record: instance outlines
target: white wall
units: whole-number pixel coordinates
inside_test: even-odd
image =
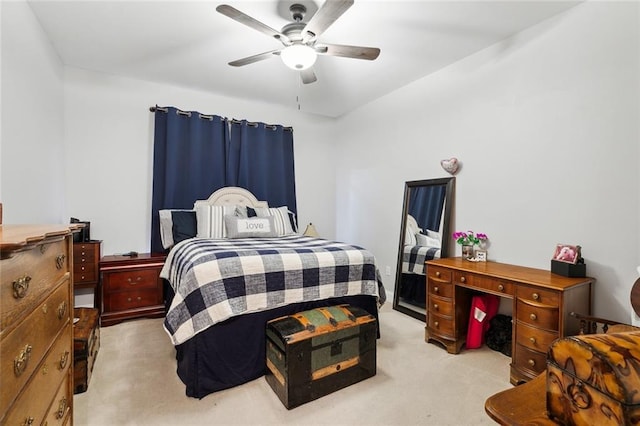
[[[64,187],[63,138],[63,122],[62,109],[63,97],[62,64],[27,4],[22,1],[0,2],[1,16],[1,119],[0,197],[3,204],[4,223],[58,223],[69,220],[64,217],[65,193]]]
[[[456,156],[464,163],[456,179],[455,229],[481,231],[490,235],[489,259],[497,261],[547,269],[556,243],[581,244],[588,274],[597,278],[594,297],[596,314],[629,322],[629,293],[640,259],[637,237],[640,232],[639,183],[638,164],[640,140],[639,119],[640,80],[639,3],[589,2],[405,87],[346,116],[339,124],[341,137],[337,178],[337,238],[353,241],[373,250],[381,266],[396,264],[404,181],[445,176],[439,160]],[[385,277],[386,285],[392,288],[392,277]]]
[[[309,116],[303,113],[266,104],[224,97],[187,89],[117,77],[69,68],[65,68],[64,119],[66,161],[69,165],[66,182],[69,195],[67,209],[69,215],[91,221],[91,238],[103,240],[103,254],[123,253],[132,250],[144,252],[149,250],[152,176],[153,116],[148,107],[156,104],[235,118],[293,126],[294,140],[298,210],[301,226],[312,220],[323,235],[333,237],[335,203],[334,198],[335,174],[332,155],[334,141],[326,130],[333,121]]]

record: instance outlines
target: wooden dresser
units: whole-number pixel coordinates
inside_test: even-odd
[[[459,258],[445,258],[425,262],[427,266],[427,317],[424,340],[438,342],[444,345],[449,353],[459,353],[466,339],[472,295],[482,293],[488,293],[512,299],[513,307],[513,337],[510,381],[514,384],[525,382],[539,375],[546,368],[546,352],[552,341],[558,338],[579,333],[579,322],[569,314],[573,311],[583,313],[591,313],[591,278],[569,278],[554,274],[550,271],[492,262],[472,262]]]
[[[134,257],[117,255],[103,256],[100,262],[100,269],[102,293],[102,326],[107,326],[115,324],[124,320],[143,317],[164,317],[165,310],[163,292],[163,283],[159,276],[166,257],[164,254],[151,254],[145,253]]]
[[[73,423],[73,335],[72,330],[73,302],[71,261],[72,257],[71,227],[62,225],[0,225],[0,232],[0,369],[2,384],[0,392],[0,425],[61,425]]]

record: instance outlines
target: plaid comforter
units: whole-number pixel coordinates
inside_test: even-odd
[[[415,245],[405,245],[403,250],[402,267],[402,273],[411,273],[425,275],[425,261],[440,257],[440,248]]]
[[[386,297],[373,255],[360,247],[332,241],[295,235],[278,238],[224,239],[189,239],[178,244],[170,251],[160,276],[167,280],[173,288],[175,295],[164,321],[164,326],[174,345],[181,344],[200,332],[217,323],[237,315],[273,308],[292,303],[361,294],[377,296],[381,304]]]

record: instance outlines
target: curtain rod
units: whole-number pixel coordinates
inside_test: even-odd
[[[168,113],[168,108],[165,108],[157,106],[151,106],[149,109],[150,112],[154,113],[158,111]],[[191,117],[191,112],[181,110],[177,109],[176,112],[179,115]],[[233,124],[241,124],[243,120],[231,119],[230,120],[223,116],[223,120],[231,122]],[[213,120],[213,116],[209,115],[200,114],[201,119]],[[265,124],[265,128],[272,130],[274,130],[278,127],[275,125]],[[248,126],[254,127],[258,127],[259,123],[246,121]],[[283,130],[288,131],[293,131],[293,127],[284,127],[283,125]]]

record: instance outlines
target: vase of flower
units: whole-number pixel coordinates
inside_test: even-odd
[[[474,246],[484,246],[488,240],[487,234],[481,233],[474,233],[473,231],[469,231],[463,232],[458,231],[454,232],[452,236],[456,243],[460,245],[462,250],[462,258],[467,259],[474,259]]]

